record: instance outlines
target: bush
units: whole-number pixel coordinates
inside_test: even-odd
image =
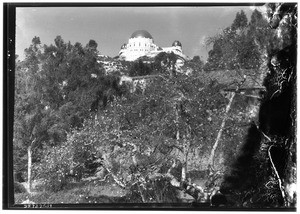
[[[18,182],[14,182],[14,192],[17,193],[27,193],[27,190],[24,186],[24,185]]]
[[[75,131],[67,136],[67,141],[58,146],[45,149],[45,153],[43,154],[43,158],[40,163],[36,166],[34,171],[37,172],[37,178],[43,179],[44,190],[49,191],[56,192],[62,190],[68,186],[68,184],[76,182],[80,182],[83,176],[87,174],[92,175],[95,173],[100,164],[96,163],[95,150],[94,146],[90,143],[91,139],[91,136],[81,131]]]
[[[24,201],[28,199],[29,199],[30,195],[29,193],[15,193],[14,198],[15,205],[16,204],[20,204]]]
[[[146,64],[143,63],[142,59],[138,59],[140,60],[134,62],[129,71],[129,75],[132,76],[141,76],[150,75],[152,72],[152,70],[150,66]]]
[[[73,159],[72,154],[73,154],[71,146],[65,143],[61,146],[51,148],[47,149],[41,162],[36,168],[39,173],[38,174],[38,178],[41,178],[46,191],[51,191],[56,192],[62,190],[67,183],[67,175],[70,171],[70,168],[72,164]]]

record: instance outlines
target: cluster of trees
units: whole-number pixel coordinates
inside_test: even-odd
[[[271,30],[267,21],[258,10],[254,10],[252,14],[249,23],[245,12],[242,10],[236,14],[236,17],[231,25],[224,29],[218,35],[211,37],[206,41],[207,45],[212,46],[212,50],[209,51],[209,56],[204,68],[205,70],[234,69],[258,69],[264,61],[263,55],[271,52],[276,47],[278,47],[279,41],[274,30]]]
[[[293,3],[271,3],[266,6],[270,28],[276,30],[277,38],[267,43],[278,42],[267,49],[266,69],[267,73],[263,83],[266,88],[260,105],[257,124],[253,123],[250,127],[243,146],[236,160],[225,177],[222,187],[222,192],[228,194],[234,198],[236,206],[256,208],[269,207],[290,207],[295,208],[296,204],[296,140],[295,136],[296,108],[296,73],[295,71],[297,62],[296,58],[297,54],[297,4]]]
[[[16,174],[20,170],[24,170],[24,164],[22,161],[27,155],[28,165],[28,181],[32,181],[32,163],[40,161],[42,157],[42,151],[48,146],[52,147],[59,145],[67,139],[67,135],[71,130],[81,128],[84,120],[90,116],[92,112],[96,112],[100,109],[105,107],[115,96],[119,96],[126,91],[118,86],[118,77],[114,76],[105,76],[102,68],[97,61],[98,54],[97,49],[97,43],[92,40],[84,47],[79,43],[73,45],[69,43],[65,43],[62,38],[59,36],[55,38],[55,44],[47,45],[42,46],[39,37],[33,38],[31,46],[25,50],[26,60],[16,62],[15,81],[14,137],[14,155]]]
[[[153,74],[167,74],[172,76],[175,75],[176,71],[176,66],[177,60],[181,58],[180,57],[172,52],[171,53],[161,52],[153,59],[144,56],[131,63],[127,72],[129,76],[143,76]],[[203,62],[201,61],[199,56],[195,56],[192,60],[187,61],[186,66],[192,69],[197,72],[201,71],[203,66]]]
[[[163,191],[164,198],[155,193],[154,189],[160,184],[155,181],[163,179],[172,188],[183,188],[180,183],[187,181],[188,166],[194,164],[191,156],[196,150],[202,154],[209,154],[212,150],[212,159],[214,159],[216,148],[212,146],[216,141],[224,115],[233,124],[237,113],[245,110],[244,101],[238,100],[232,104],[233,110],[229,116],[225,110],[229,100],[218,92],[225,86],[215,82],[203,81],[200,71],[192,76],[186,76],[181,74],[173,75],[176,58],[172,55],[162,54],[148,67],[152,73],[158,74],[157,78],[148,82],[146,91],[142,92],[138,90],[134,93],[129,93],[126,87],[118,84],[119,76],[105,75],[103,69],[97,62],[97,45],[92,39],[84,48],[78,42],[74,45],[64,42],[62,38],[58,36],[55,40],[55,44],[41,46],[39,38],[35,37],[32,41],[32,45],[25,50],[26,56],[25,61],[17,61],[16,72],[14,134],[14,169],[16,174],[23,174],[23,179],[28,181],[30,192],[32,179],[43,179],[45,190],[58,191],[64,188],[73,176],[78,181],[85,177],[95,177],[102,170],[102,177],[108,175],[121,187],[133,191],[137,191],[141,202],[161,202],[168,201],[169,189]],[[238,126],[223,127],[226,137],[230,138],[229,142],[238,142],[242,132],[237,130]],[[233,154],[238,145],[233,143],[231,147],[223,146]],[[130,67],[134,70],[136,65],[145,66],[139,61]],[[240,119],[237,123],[243,123],[247,120],[239,114]],[[158,75],[170,71],[169,75]],[[179,173],[174,174],[179,167]]]
[[[259,11],[254,11],[249,24],[243,11],[237,14],[232,25],[208,41],[214,47],[209,53],[208,63],[204,64],[199,57],[195,57],[186,64],[195,71],[189,77],[176,72],[175,66],[178,55],[161,53],[149,64],[143,63],[143,59],[127,64],[127,73],[131,76],[140,76],[155,74],[155,79],[148,79],[146,90],[130,93],[126,85],[120,85],[118,73],[106,75],[102,66],[97,61],[98,57],[97,44],[93,39],[84,47],[79,43],[65,43],[60,36],[56,37],[53,44],[42,46],[39,37],[33,38],[32,43],[25,51],[26,58],[22,62],[16,59],[15,84],[14,135],[14,169],[17,181],[26,180],[30,192],[32,179],[42,179],[46,191],[60,191],[74,178],[79,181],[84,178],[105,180],[109,177],[119,186],[132,192],[135,197],[135,202],[177,202],[175,189],[183,189],[199,201],[199,196],[204,197],[202,187],[194,187],[193,192],[188,179],[188,171],[197,167],[209,168],[212,174],[217,171],[222,173],[232,163],[245,134],[248,122],[252,118],[248,113],[248,98],[234,92],[229,93],[229,96],[223,96],[219,91],[228,86],[210,80],[202,70],[260,68],[262,61],[261,55],[269,48],[271,33],[266,27],[266,23]],[[211,180],[203,189],[220,185]],[[198,159],[202,156],[207,156],[207,161],[203,163]],[[221,160],[221,164],[215,162],[217,155]]]

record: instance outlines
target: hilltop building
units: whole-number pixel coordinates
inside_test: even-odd
[[[128,43],[123,44],[119,53],[119,58],[128,61],[133,61],[143,56],[151,57],[155,57],[158,54],[162,52],[170,53],[172,52],[177,55],[183,60],[185,60],[188,58],[183,54],[182,49],[182,45],[179,41],[175,41],[173,42],[171,47],[160,47],[155,44],[153,38],[149,32],[145,30],[138,30],[133,33],[129,39]]]

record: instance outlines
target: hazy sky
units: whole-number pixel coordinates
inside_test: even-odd
[[[78,41],[85,46],[90,39],[94,39],[98,44],[98,49],[101,54],[107,55],[113,57],[117,55],[122,44],[126,43],[133,32],[140,29],[146,30],[151,34],[154,39],[155,44],[162,47],[170,47],[174,40],[179,40],[183,46],[183,52],[187,55],[191,57],[198,55],[206,60],[208,50],[204,44],[205,39],[210,36],[216,35],[222,29],[230,25],[233,21],[238,11],[244,10],[247,15],[249,21],[252,11],[249,7],[231,6],[227,7],[223,6],[221,7],[31,7],[17,8],[16,13],[16,53],[23,59],[24,49],[30,46],[33,36],[39,36],[43,44],[52,45],[56,36],[60,34],[65,42],[69,41],[73,44]]]

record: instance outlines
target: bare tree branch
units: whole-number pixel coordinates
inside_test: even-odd
[[[121,188],[126,189],[126,185],[114,174],[108,166],[105,166],[107,165],[103,162],[107,162],[107,160],[104,154],[103,157],[104,161],[102,162],[102,166],[103,166],[105,170],[107,170],[114,180]]]
[[[235,92],[233,92],[232,96],[230,98],[229,102],[226,107],[225,114],[221,124],[221,126],[218,133],[216,140],[213,146],[209,160],[209,162],[214,169],[214,160],[215,152],[220,140],[223,130],[225,126],[226,118],[227,120],[227,115],[230,109],[232,103],[235,96]]]
[[[274,171],[276,175],[278,182],[279,188],[281,192],[282,197],[284,201],[285,206],[287,206],[287,202],[284,190],[282,184],[282,182],[277,170],[273,161],[272,158],[270,151],[270,149],[274,146],[272,145],[271,145],[268,150],[268,155]]]

